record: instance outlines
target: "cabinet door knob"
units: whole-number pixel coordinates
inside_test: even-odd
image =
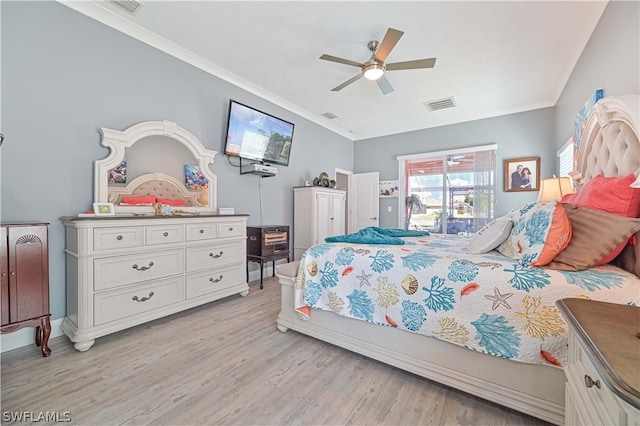
[[[218,253],[220,254],[214,255],[213,253],[209,253],[209,256],[213,258],[219,258],[223,255],[223,251],[222,250]]]
[[[168,232],[164,232],[163,235],[164,236],[166,237],[170,234]]]
[[[118,237],[117,235],[117,240],[122,240],[123,238],[122,234],[121,236],[120,234]]]
[[[199,231],[202,235],[204,233],[204,229],[202,229]]]
[[[2,273],[1,276],[5,277],[9,274],[6,273]]]
[[[16,274],[16,272],[15,271],[11,271],[10,274],[10,275],[15,276]]]
[[[600,382],[599,380],[595,380],[595,381],[588,375],[586,373],[584,377],[585,381],[585,386],[588,388],[590,388],[594,386],[595,385],[599,390],[601,387]]]
[[[222,281],[223,277],[223,275],[220,275],[218,279],[213,279],[211,276],[209,279],[210,282],[215,283]]]

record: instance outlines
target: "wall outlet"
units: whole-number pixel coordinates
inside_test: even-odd
[[[387,210],[389,213],[392,212],[392,206],[388,206]]]

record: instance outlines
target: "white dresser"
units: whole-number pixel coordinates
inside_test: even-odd
[[[346,230],[346,191],[322,187],[294,187],[294,229],[293,233],[294,245],[294,259],[299,260],[303,252],[313,245],[323,243],[326,237],[345,234]]]
[[[640,308],[584,299],[564,299],[555,303],[569,326],[569,360],[564,369],[567,378],[565,393],[565,425],[640,425],[640,339],[636,336],[640,331]]]
[[[247,296],[249,289],[246,279],[246,215],[219,216],[215,215],[173,217],[151,216],[146,217],[62,218],[66,231],[67,313],[61,327],[78,351],[87,351],[94,343],[96,338],[149,321],[235,294]]]

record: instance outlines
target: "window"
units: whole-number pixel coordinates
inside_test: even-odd
[[[405,196],[400,198],[401,224],[407,229],[420,229],[429,230],[436,233],[461,234],[473,233],[493,219],[495,196],[495,155],[496,145],[484,146],[403,156],[398,157],[400,174],[399,179],[399,192]]]
[[[560,149],[557,153],[559,168],[558,172],[558,176],[569,176],[569,173],[574,170],[574,143],[573,138],[569,138],[569,139]]]

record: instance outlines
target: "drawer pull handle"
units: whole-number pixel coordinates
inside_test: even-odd
[[[120,234],[118,237],[117,235],[117,240],[122,240],[123,238],[122,234],[121,236]]]
[[[211,276],[209,279],[210,282],[215,283],[222,281],[223,277],[223,275],[220,275],[218,279],[213,279]]]
[[[219,258],[223,255],[223,251],[220,251],[220,253],[216,255],[212,254],[214,253],[209,253],[209,256],[215,259],[215,258]]]
[[[232,231],[235,229],[233,227],[229,227],[228,230],[228,231]]]
[[[148,296],[148,297],[137,298],[139,297],[137,296],[133,296],[132,300],[136,301],[137,302],[145,302],[151,299],[151,298],[154,294],[154,292],[150,292]]]
[[[588,375],[585,374],[584,378],[585,380],[585,386],[588,388],[590,388],[594,386],[595,385],[599,390],[601,387],[601,385],[599,380],[595,380],[595,381]]]
[[[204,229],[201,229],[199,232],[202,234],[205,232]]]
[[[154,264],[154,262],[149,262],[149,264],[148,266],[144,266],[140,267],[136,264],[132,265],[132,268],[137,270],[140,271],[145,271],[151,268]]]
[[[166,237],[170,234],[168,232],[164,232],[163,235],[164,236]]]

